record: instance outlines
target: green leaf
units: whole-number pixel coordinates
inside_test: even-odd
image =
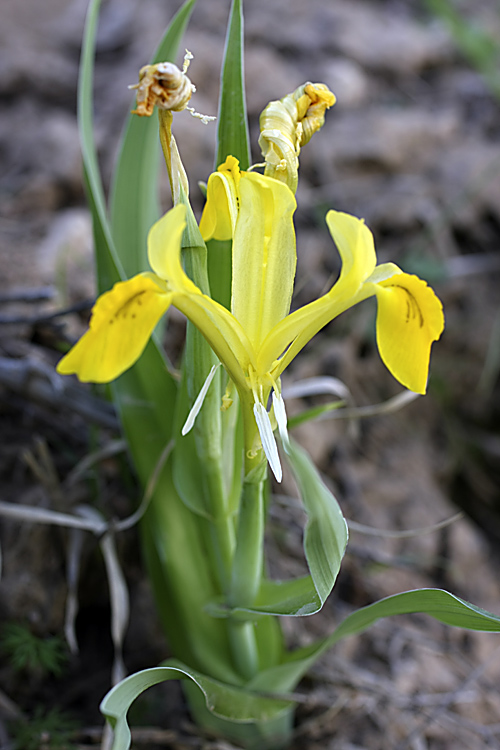
[[[288,581],[263,581],[254,605],[248,608],[239,607],[230,609],[220,600],[211,602],[208,606],[208,611],[215,617],[229,617],[239,620],[259,619],[261,615],[301,616],[313,614],[320,610],[333,588],[347,544],[348,536],[347,525],[336,499],[323,482],[318,472],[307,453],[293,441],[289,441],[287,448],[288,460],[294,474],[307,515],[307,521],[304,533],[304,551],[311,575]]]
[[[211,297],[229,310],[231,310],[232,259],[232,240],[221,241],[212,239],[206,243],[208,254],[208,272],[210,281]]]
[[[233,0],[228,24],[221,78],[221,84],[218,117],[217,148],[215,168],[225,161],[227,156],[231,155],[238,159],[242,170],[247,170],[251,161],[245,91],[244,66],[243,17],[242,0]],[[232,242],[212,240],[207,243],[208,253],[208,268],[212,298],[231,310],[232,248]]]
[[[425,613],[448,625],[474,630],[492,632],[500,632],[500,617],[478,607],[446,591],[438,589],[419,589],[390,596],[361,609],[348,616],[335,631],[335,642],[346,636],[362,632],[377,620],[383,617],[400,614]]]
[[[221,88],[218,118],[218,142],[215,168],[225,161],[227,156],[231,155],[238,159],[242,170],[247,170],[251,162],[245,93],[243,47],[243,17],[242,0],[233,0],[230,15],[228,26],[221,79]]]
[[[158,172],[161,162],[159,146],[158,121],[156,116],[142,117],[129,114],[118,161],[113,180],[111,194],[111,223],[113,238],[128,278],[148,268],[147,253],[147,233],[160,214],[157,191]],[[195,4],[196,0],[186,0],[168,26],[151,62],[174,61],[183,35]]]
[[[84,177],[89,203],[93,218],[93,224],[99,292],[108,289],[117,281],[125,277],[115,249],[109,225],[93,130],[93,78],[96,34],[101,0],[91,0],[87,12],[82,47],[79,75],[78,100],[78,122],[82,154]]]
[[[135,466],[142,484],[145,487],[156,466],[159,457],[172,436],[174,405],[177,393],[177,383],[168,372],[162,354],[154,341],[150,340],[139,360],[134,366],[110,385],[114,403],[118,410],[121,422]]]
[[[343,638],[363,632],[378,619],[394,615],[418,613],[427,614],[448,625],[474,630],[490,632],[500,632],[500,617],[477,607],[444,590],[436,589],[420,589],[390,596],[356,611],[347,617],[335,630],[331,635],[303,649],[298,650],[286,656],[283,664],[260,673],[248,686],[256,690],[269,690],[277,692],[286,692],[294,689],[300,680],[308,670],[326,650]]]
[[[315,588],[322,606],[330,593],[337,577],[348,540],[347,525],[336,499],[323,482],[316,468],[307,453],[295,441],[290,441],[287,447],[287,457],[295,478],[308,518],[304,534],[304,549],[308,565]]]
[[[215,618],[225,618],[230,617],[235,620],[244,621],[253,620],[261,622],[263,615],[294,616],[302,616],[316,613],[321,607],[321,602],[315,589],[311,576],[306,576],[291,580],[263,580],[254,604],[251,608],[236,607],[231,609],[225,604],[223,598],[210,602],[206,608],[207,612]]]
[[[224,458],[223,465],[223,482],[224,490],[228,498],[227,508],[230,513],[235,513],[238,508],[242,491],[243,473],[243,462],[244,444],[242,418],[237,391],[233,389],[233,402],[231,406],[221,413],[221,426],[222,436],[221,451]],[[223,393],[228,379],[226,373],[221,370],[222,388]]]
[[[160,615],[173,649],[194,666],[220,679],[237,684],[242,680],[232,667],[226,624],[215,620],[202,610],[206,603],[220,594],[208,560],[206,545],[209,532],[204,521],[190,513],[178,496],[173,485],[170,460],[160,473],[155,486],[150,506],[141,524],[144,543],[143,547],[156,596]],[[155,343],[151,340],[139,361],[112,384],[112,392],[140,481],[145,488],[156,469],[160,457],[172,436],[177,384],[169,374],[163,358]],[[109,226],[93,136],[92,119],[92,82],[99,0],[92,0],[88,14],[82,56],[79,99],[79,116],[85,172],[89,201],[93,215],[99,285],[102,291],[124,276],[115,249]]]
[[[101,711],[108,719],[114,730],[113,750],[128,750],[131,742],[131,736],[127,721],[127,712],[134,700],[148,688],[165,681],[176,679],[190,679],[204,695],[207,708],[216,716],[235,722],[269,721],[290,710],[293,705],[292,701],[265,698],[245,690],[233,687],[217,681],[175,660],[169,660],[165,666],[144,670],[125,679],[112,689],[105,697],[101,704]]]
[[[197,450],[195,429],[191,429],[186,435],[181,435],[181,429],[187,418],[192,402],[188,399],[187,390],[187,377],[184,369],[177,403],[176,428],[176,445],[172,462],[173,466],[173,480],[179,496],[187,507],[193,512],[207,519],[212,517],[206,477]]]
[[[204,605],[220,593],[214,582],[207,562],[204,541],[207,535],[206,530],[186,508],[173,488],[170,460],[158,476],[150,505],[140,527],[145,541],[143,546],[158,603],[159,612],[173,648],[186,659],[222,679],[238,682],[238,676],[231,666],[229,646],[225,627],[202,612]],[[154,473],[159,459],[172,436],[177,384],[169,374],[162,356],[154,342],[150,341],[139,361],[112,384],[111,389],[138,476],[144,489]],[[89,198],[93,214],[99,282],[100,289],[107,288],[120,278],[119,263],[115,256],[107,219],[102,188],[92,132],[92,75],[99,0],[93,0],[89,8],[83,48],[79,103],[83,151]]]

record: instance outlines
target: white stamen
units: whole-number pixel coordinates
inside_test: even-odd
[[[269,416],[263,404],[255,401],[253,410],[256,422],[262,443],[263,449],[269,464],[277,481],[281,483],[282,477],[282,469],[279,457],[276,441],[273,432]]]
[[[287,425],[287,418],[284,400],[280,394],[273,390],[272,398],[273,406],[280,436],[285,451],[288,452],[289,440]]]
[[[192,429],[196,418],[201,409],[209,388],[220,363],[211,368],[210,372],[205,381],[191,409],[184,425],[180,433],[184,436]]]

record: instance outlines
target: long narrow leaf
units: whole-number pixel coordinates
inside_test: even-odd
[[[207,610],[213,617],[220,618],[230,617],[234,620],[246,621],[251,620],[262,621],[262,615],[293,616],[301,616],[313,614],[319,611],[322,605],[311,576],[305,576],[296,579],[280,581],[272,581],[266,580],[262,581],[260,589],[254,604],[251,608],[228,608],[223,599],[217,600],[209,603]]]
[[[152,472],[164,447],[170,439],[172,427],[172,409],[166,407],[175,397],[176,385],[168,373],[163,356],[151,340],[138,363],[113,384],[115,398],[129,442],[137,440],[137,452],[143,451],[145,463],[142,479],[146,483],[149,476],[146,471]],[[125,275],[117,255],[109,225],[93,132],[93,78],[95,46],[100,0],[91,0],[88,11],[83,42],[79,81],[78,114],[82,153],[88,198],[93,218],[95,250],[99,291],[104,291]],[[143,463],[132,450],[135,463]]]
[[[159,150],[158,121],[156,116],[144,117],[129,115],[111,190],[111,224],[113,238],[127,276],[132,276],[148,268],[146,249],[147,233],[160,214],[157,191],[158,172],[161,161]],[[168,26],[151,62],[174,61],[183,35],[195,4],[196,0],[186,0]]]
[[[308,518],[304,534],[304,549],[308,565],[314,585],[322,604],[324,604],[334,585],[348,541],[348,532],[347,525],[336,499],[323,482],[316,468],[307,453],[295,441],[290,441],[287,450],[288,457]]]
[[[124,276],[114,245],[108,221],[103,187],[99,168],[93,128],[93,78],[96,34],[101,0],[91,0],[88,7],[83,40],[79,74],[78,101],[78,120],[84,175],[89,203],[93,218],[93,223],[99,291],[103,291]]]
[[[247,170],[251,162],[248,122],[246,106],[244,71],[243,26],[243,15],[242,0],[233,0],[227,32],[221,77],[216,158],[215,168],[226,160],[229,154],[240,160],[240,169]],[[227,308],[231,309],[232,249],[232,242],[213,240],[208,243],[208,269],[212,297]]]
[[[260,673],[248,686],[254,689],[281,692],[292,691],[308,670],[325,651],[343,638],[363,632],[380,618],[401,614],[422,613],[427,614],[446,624],[467,629],[490,632],[500,632],[500,616],[490,613],[475,606],[446,591],[438,589],[420,589],[390,596],[352,613],[341,623],[331,635],[287,656],[283,664]]]
[[[243,17],[242,0],[233,0],[231,10],[226,40],[221,81],[221,89],[218,119],[218,141],[216,167],[224,161],[229,154],[240,160],[240,169],[247,170],[251,162],[245,93],[243,53]]]
[[[131,742],[131,736],[127,721],[127,712],[134,700],[148,688],[165,681],[176,679],[188,679],[193,681],[204,695],[207,708],[219,717],[238,722],[267,721],[277,718],[292,708],[293,702],[283,700],[264,698],[244,690],[229,686],[212,679],[175,660],[170,660],[166,666],[144,670],[125,679],[107,694],[101,704],[101,710],[109,720],[114,729],[114,739],[113,750],[128,750]]]

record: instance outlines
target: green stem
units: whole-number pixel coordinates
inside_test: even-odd
[[[255,634],[255,626],[253,622],[229,622],[229,640],[234,662],[234,666],[240,675],[246,680],[250,680],[259,672],[259,657],[257,644]]]
[[[257,483],[244,481],[238,518],[237,541],[233,564],[229,601],[230,607],[251,606],[254,602],[259,590],[262,576],[263,564],[264,508],[264,489],[262,480]]]
[[[230,607],[252,606],[258,593],[262,577],[263,561],[264,504],[263,482],[255,483],[244,481],[238,518],[237,541],[232,570],[231,585],[228,601]],[[253,622],[230,622],[230,640],[235,658],[235,666],[246,679],[251,679],[259,671],[259,660]]]
[[[249,607],[253,605],[258,594],[261,583],[263,570],[263,552],[265,517],[264,486],[266,474],[266,465],[262,450],[254,453],[256,430],[255,421],[250,403],[245,398],[241,402],[244,422],[245,456],[245,477],[242,489],[238,518],[236,545],[233,562],[231,581],[228,603],[230,607]],[[230,622],[230,637],[232,642],[238,639],[240,646],[239,650],[235,652],[236,666],[245,678],[250,679],[259,671],[259,658],[253,622]]]
[[[221,466],[217,460],[205,459],[204,468],[212,518],[209,522],[209,534],[211,539],[210,552],[216,570],[219,584],[223,592],[227,592],[230,584],[230,574],[235,544],[234,524],[226,506],[226,496],[223,486]]]

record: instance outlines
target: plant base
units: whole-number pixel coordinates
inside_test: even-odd
[[[287,747],[291,742],[294,714],[294,708],[284,712],[277,717],[270,720],[257,722],[242,722],[227,720],[216,716],[207,709],[204,697],[199,688],[192,683],[187,681],[183,683],[183,687],[193,719],[200,728],[227,740],[247,750],[281,750]]]

